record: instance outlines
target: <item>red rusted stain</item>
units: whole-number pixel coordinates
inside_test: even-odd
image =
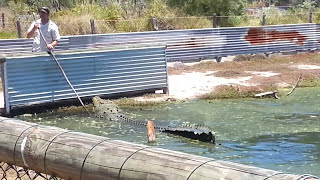
[[[303,44],[306,40],[307,39],[306,36],[302,35],[298,32],[294,31],[278,31],[274,30],[268,31],[264,30],[261,28],[251,28],[248,30],[248,34],[245,36],[245,40],[249,41],[251,44],[255,45],[259,44],[263,44],[277,41],[286,40],[293,42],[298,45],[303,46]]]

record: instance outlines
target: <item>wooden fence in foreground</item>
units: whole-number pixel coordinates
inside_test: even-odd
[[[109,139],[109,138],[86,134],[53,127],[44,126],[12,119],[0,117],[0,161],[30,169],[39,172],[65,179],[92,179],[96,180],[103,179],[193,179],[238,179],[253,180],[280,179],[284,180],[309,179],[318,179],[317,177],[309,175],[294,175],[271,170],[222,161],[194,155],[168,150]]]

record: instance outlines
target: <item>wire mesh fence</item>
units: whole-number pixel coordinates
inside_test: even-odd
[[[53,20],[59,27],[61,35],[74,35],[97,34],[112,33],[135,32],[162,30],[198,29],[204,28],[223,27],[246,27],[251,26],[274,25],[286,24],[313,23],[320,23],[320,12],[312,12],[289,14],[291,13],[281,13],[277,12],[268,12],[267,15],[262,13],[249,15],[235,16],[218,16],[188,17],[143,18],[122,20],[92,20],[89,16],[73,17],[67,20]],[[3,14],[0,21],[0,34],[11,33],[12,36],[23,38],[26,37],[27,31],[33,20],[33,16],[29,15],[20,16],[9,19]]]
[[[152,24],[151,19],[147,18],[139,18],[139,19],[119,20],[95,20],[95,22],[94,26],[96,30],[96,33],[103,33],[130,32],[134,32],[151,31],[152,29]],[[92,28],[92,24],[91,22],[91,26]]]
[[[263,19],[261,16],[257,16],[252,15],[248,16],[217,16],[216,19],[216,27],[236,27],[253,26],[260,26],[264,23],[262,23]]]
[[[157,17],[156,22],[158,29],[159,30],[168,30],[187,29],[195,29],[208,28],[212,28],[213,26],[213,17],[211,16],[206,16],[202,17],[182,17],[162,18],[158,18]]]
[[[319,24],[320,24],[320,12],[314,12],[312,18],[312,22]]]
[[[283,24],[296,24],[305,23],[309,23],[309,13],[290,14],[283,15],[276,13],[271,13],[270,15],[266,16],[266,21],[265,19],[266,25],[274,25],[279,24],[280,21]]]
[[[35,171],[20,167],[6,163],[2,162],[0,162],[0,180],[63,180],[60,178],[58,178],[54,176],[51,176],[36,172]]]

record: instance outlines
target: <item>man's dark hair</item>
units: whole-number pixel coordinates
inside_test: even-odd
[[[48,14],[50,13],[50,9],[47,7],[43,7],[39,8],[38,12],[42,12]]]

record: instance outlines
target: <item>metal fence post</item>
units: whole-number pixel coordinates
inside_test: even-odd
[[[2,18],[2,26],[4,30],[5,26],[5,14],[3,12],[1,18],[2,16],[1,20]]]
[[[309,16],[309,23],[312,23],[312,18],[313,14],[312,11],[310,11]]]
[[[21,26],[20,17],[19,17],[16,23],[17,23],[17,26],[18,38],[22,38],[21,30]]]
[[[93,19],[90,19],[91,29],[91,34],[96,34],[95,23]]]
[[[152,17],[151,19],[152,27],[153,32],[154,31],[158,31],[157,23],[156,18]]]
[[[216,28],[217,26],[217,16],[215,12],[213,15],[213,28]]]
[[[262,26],[265,26],[266,22],[266,15],[267,14],[263,13],[262,20]]]

